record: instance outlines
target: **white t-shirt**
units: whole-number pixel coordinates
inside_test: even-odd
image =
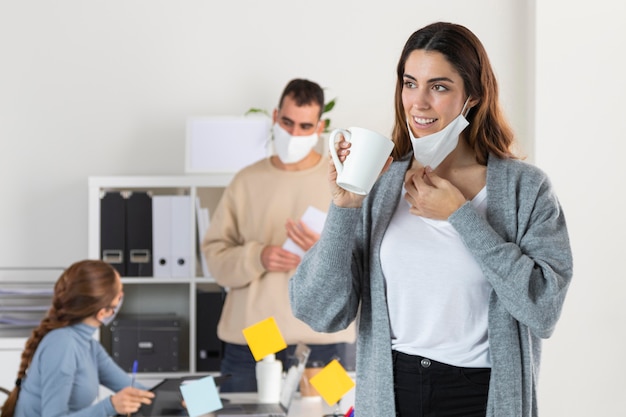
[[[404,353],[422,356],[455,366],[470,367],[490,367],[488,334],[488,303],[491,286],[485,278],[479,266],[465,246],[457,232],[449,222],[424,218],[410,214],[408,203],[402,197],[383,239],[380,252],[382,268],[385,277],[392,336],[392,348]],[[487,201],[486,188],[483,188],[471,202],[481,215],[485,216]]]

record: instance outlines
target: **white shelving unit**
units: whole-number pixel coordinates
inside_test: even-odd
[[[100,259],[100,199],[102,194],[108,191],[147,191],[154,195],[189,195],[192,201],[190,218],[192,234],[189,247],[193,250],[189,255],[192,274],[187,277],[174,278],[162,277],[122,277],[124,288],[124,304],[120,314],[153,314],[174,313],[182,318],[184,323],[181,329],[180,356],[180,372],[168,372],[161,374],[149,372],[139,376],[144,379],[193,374],[197,372],[196,359],[196,294],[197,290],[210,291],[221,291],[212,278],[203,276],[198,253],[198,238],[195,200],[200,197],[202,207],[209,208],[209,214],[213,213],[225,188],[232,179],[233,174],[212,174],[207,175],[155,176],[123,176],[89,177],[88,182],[88,256],[93,259]]]

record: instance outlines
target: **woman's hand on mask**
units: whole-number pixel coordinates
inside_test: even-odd
[[[467,201],[461,191],[451,183],[435,174],[430,167],[420,167],[420,168],[408,170],[405,178],[406,200],[410,205],[410,213],[427,218],[438,220],[445,220]]]

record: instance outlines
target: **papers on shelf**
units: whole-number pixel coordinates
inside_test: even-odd
[[[47,284],[37,283],[38,284],[29,283],[19,284],[14,281],[7,285],[3,285],[0,289],[0,328],[3,332],[3,335],[6,335],[5,331],[9,331],[13,329],[17,330],[36,327],[50,307],[50,300],[53,295],[53,287],[52,283]]]
[[[13,311],[32,312],[36,312],[47,311],[50,305],[46,304],[47,305],[0,305],[0,312],[7,311]]]
[[[5,295],[13,295],[36,296],[53,296],[53,289],[31,288],[0,288],[0,296]]]
[[[196,197],[196,202],[197,227],[198,235],[198,247],[199,251],[198,255],[200,259],[202,268],[203,276],[206,277],[210,277],[211,276],[209,272],[207,262],[205,257],[202,251],[201,245],[205,235],[209,227],[209,212],[208,208],[201,207],[200,197]]]
[[[40,320],[32,319],[27,319],[10,316],[0,316],[0,324],[9,325],[15,327],[34,327],[40,324]]]

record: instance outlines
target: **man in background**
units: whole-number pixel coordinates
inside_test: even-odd
[[[281,248],[288,237],[305,252],[319,239],[319,234],[300,220],[309,206],[326,212],[330,203],[328,183],[328,161],[314,149],[325,126],[321,118],[324,107],[324,92],[318,84],[305,79],[294,79],[287,84],[280,98],[278,108],[273,111],[273,137],[275,154],[241,170],[226,189],[213,216],[202,246],[211,273],[219,285],[228,289],[218,327],[218,336],[224,343],[224,355],[221,365],[221,374],[232,374],[220,387],[221,392],[241,392],[256,391],[255,361],[242,333],[243,329],[271,316],[274,317],[289,348],[276,354],[283,364],[298,342],[306,343],[311,349],[310,361],[326,363],[335,358],[343,359],[346,342],[353,342],[355,337],[354,323],[344,331],[330,334],[316,332],[292,315],[288,295],[288,282],[301,260],[300,256]]]

